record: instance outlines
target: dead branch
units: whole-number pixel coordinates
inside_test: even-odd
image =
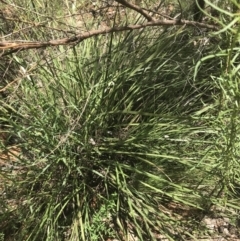
[[[215,25],[211,25],[203,23],[185,20],[161,20],[157,21],[150,21],[142,24],[122,26],[118,27],[116,26],[111,28],[107,28],[102,30],[93,30],[82,34],[77,33],[72,37],[53,40],[43,42],[41,41],[26,41],[22,40],[14,41],[4,41],[0,42],[0,50],[3,50],[3,52],[0,56],[4,56],[14,52],[21,51],[28,49],[33,49],[49,47],[53,46],[68,45],[74,45],[86,39],[94,36],[103,35],[115,32],[119,32],[124,31],[140,29],[153,26],[170,26],[179,25],[192,26],[201,28],[205,28],[213,30],[217,30],[219,28]]]

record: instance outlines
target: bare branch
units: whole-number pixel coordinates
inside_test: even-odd
[[[7,55],[11,53],[28,49],[34,49],[53,46],[66,45],[74,45],[86,39],[94,36],[103,35],[111,33],[144,28],[152,26],[160,26],[165,25],[169,26],[180,25],[192,26],[202,28],[206,28],[214,30],[218,30],[218,27],[215,25],[211,25],[198,22],[191,21],[185,20],[177,21],[179,20],[163,20],[159,21],[155,21],[147,22],[142,24],[117,27],[108,28],[101,30],[93,30],[86,33],[76,34],[73,37],[65,38],[43,42],[39,41],[26,41],[22,40],[16,41],[6,41],[0,42],[0,50],[8,50],[8,52],[3,52],[0,56]]]

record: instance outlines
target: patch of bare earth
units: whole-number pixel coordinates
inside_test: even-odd
[[[16,208],[17,206],[17,200],[13,199],[9,196],[9,192],[8,192],[11,186],[14,185],[14,182],[17,181],[18,175],[21,169],[19,165],[18,164],[18,157],[20,156],[21,152],[20,148],[17,146],[10,146],[0,149],[0,198],[2,202],[0,204],[0,214],[7,210],[12,210]]]

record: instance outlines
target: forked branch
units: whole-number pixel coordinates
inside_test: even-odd
[[[111,33],[131,30],[140,29],[153,26],[169,26],[180,25],[191,26],[201,28],[205,28],[213,30],[217,30],[219,28],[215,25],[210,25],[208,24],[180,19],[162,20],[157,20],[152,17],[144,10],[140,7],[136,5],[130,3],[124,0],[114,0],[119,3],[120,3],[126,7],[131,9],[139,13],[147,19],[147,22],[141,24],[122,26],[116,26],[103,29],[99,30],[95,30],[89,31],[85,33],[78,33],[76,32],[73,36],[54,40],[46,41],[28,41],[24,40],[8,41],[4,41],[0,42],[0,50],[2,50],[1,56],[7,55],[12,53],[29,49],[33,49],[64,45],[75,45],[84,40],[90,38],[94,36],[103,35]]]

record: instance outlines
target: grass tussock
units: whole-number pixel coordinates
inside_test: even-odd
[[[0,236],[8,240],[105,240],[112,238],[127,240],[133,237],[143,240],[153,240],[164,236],[171,240],[186,240],[200,235],[199,224],[204,215],[217,209],[229,216],[233,226],[238,224],[239,179],[239,73],[238,69],[239,55],[238,30],[230,24],[220,35],[203,38],[192,29],[182,29],[177,31],[175,26],[161,31],[152,29],[100,36],[85,41],[73,47],[60,47],[56,49],[48,49],[46,53],[31,52],[29,57],[34,60],[35,65],[27,66],[27,58],[14,57],[17,66],[28,70],[13,87],[12,91],[1,98],[0,119],[2,130],[9,139],[8,143],[2,141],[1,150],[12,153],[14,161],[7,169],[0,168],[2,197],[0,204]],[[19,151],[12,152],[12,145]],[[217,39],[219,44],[215,45]]]

